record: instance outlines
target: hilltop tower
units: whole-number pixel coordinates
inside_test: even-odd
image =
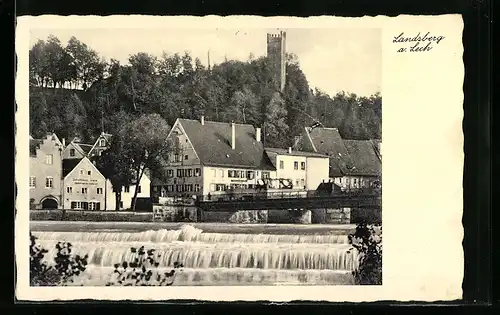
[[[280,30],[280,34],[267,34],[267,55],[274,69],[275,82],[279,82],[279,89],[283,94],[286,80],[286,32]]]

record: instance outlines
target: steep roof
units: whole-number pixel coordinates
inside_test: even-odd
[[[202,164],[207,166],[236,167],[249,168],[267,170],[275,170],[266,154],[262,142],[255,141],[255,129],[252,125],[244,124],[235,124],[235,134],[236,142],[234,151],[231,146],[231,140],[232,130],[231,123],[225,123],[209,121],[205,121],[203,126],[199,120],[179,119],[178,121],[185,132],[191,143]]]
[[[63,171],[63,177],[65,177],[79,164],[82,159],[63,159],[62,165]]]
[[[316,128],[311,130],[306,129],[306,137],[311,141],[314,146],[315,152],[330,156],[330,176],[341,176],[350,172],[354,164],[344,144],[344,142],[337,128]]]
[[[75,145],[80,147],[82,151],[83,151],[85,155],[88,155],[93,146],[94,145],[80,143],[76,143]]]
[[[381,175],[381,162],[375,148],[370,140],[344,140],[344,143],[350,155],[355,167],[351,174],[355,175],[376,176]]]

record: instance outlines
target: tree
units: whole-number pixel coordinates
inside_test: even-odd
[[[110,140],[110,145],[108,149],[104,151],[100,157],[98,157],[96,162],[98,168],[105,177],[110,180],[115,194],[115,210],[118,211],[120,210],[122,188],[125,186],[129,186],[133,179],[133,175],[130,162],[127,158],[126,147],[124,141],[120,133],[115,133],[113,137]]]
[[[131,207],[134,211],[140,182],[146,169],[148,169],[154,173],[159,173],[163,172],[160,168],[168,154],[171,147],[170,143],[166,141],[167,136],[170,131],[170,127],[164,119],[158,114],[144,114],[125,124],[120,136],[125,141],[123,146],[124,150],[123,158],[127,159],[132,171],[133,177],[133,184],[135,184],[135,189]]]
[[[75,71],[76,73],[75,78],[85,91],[94,82],[103,76],[105,70],[106,64],[104,61],[100,60],[98,53],[74,37],[69,40],[65,49],[72,58]]]
[[[283,100],[277,91],[275,92],[271,98],[268,105],[265,109],[264,113],[265,117],[264,123],[265,130],[264,128],[265,142],[266,146],[283,147],[288,145],[288,143],[283,141],[287,136],[288,127],[286,123],[286,119],[287,113],[284,107]]]

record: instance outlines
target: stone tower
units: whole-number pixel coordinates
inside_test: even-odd
[[[286,32],[280,30],[280,34],[267,34],[267,56],[271,63],[271,65],[274,69],[275,82],[278,82],[279,84],[278,88],[283,94],[286,80],[286,41]]]

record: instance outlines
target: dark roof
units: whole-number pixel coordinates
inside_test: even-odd
[[[62,165],[63,171],[63,177],[65,177],[79,164],[82,159],[63,159]]]
[[[85,155],[87,155],[90,151],[92,149],[93,145],[80,143],[74,143],[81,148]]]
[[[269,153],[270,152],[275,153],[280,155],[301,156],[307,157],[311,157],[328,158],[328,155],[312,152],[302,151],[292,150],[291,154],[287,149],[277,148],[267,148],[266,146],[265,150]]]
[[[29,143],[30,149],[30,156],[36,156],[36,151],[40,146],[43,142],[43,140],[37,139],[30,139]]]
[[[377,153],[373,145],[373,142],[369,140],[344,140],[344,143],[354,164],[355,168],[350,174],[354,175],[377,176],[381,174],[381,162]]]
[[[231,146],[231,123],[226,123],[207,121],[202,125],[198,120],[179,119],[179,122],[186,133],[203,165],[209,166],[232,167],[238,167],[268,170],[275,170],[266,154],[262,142],[255,141],[255,129],[252,125],[244,124],[235,124],[235,131],[236,143],[234,151]]]
[[[314,145],[316,152],[330,156],[330,176],[333,177],[349,173],[353,166],[354,165],[344,144],[344,142],[337,128],[316,128],[311,131],[306,130],[307,134],[306,135]]]

